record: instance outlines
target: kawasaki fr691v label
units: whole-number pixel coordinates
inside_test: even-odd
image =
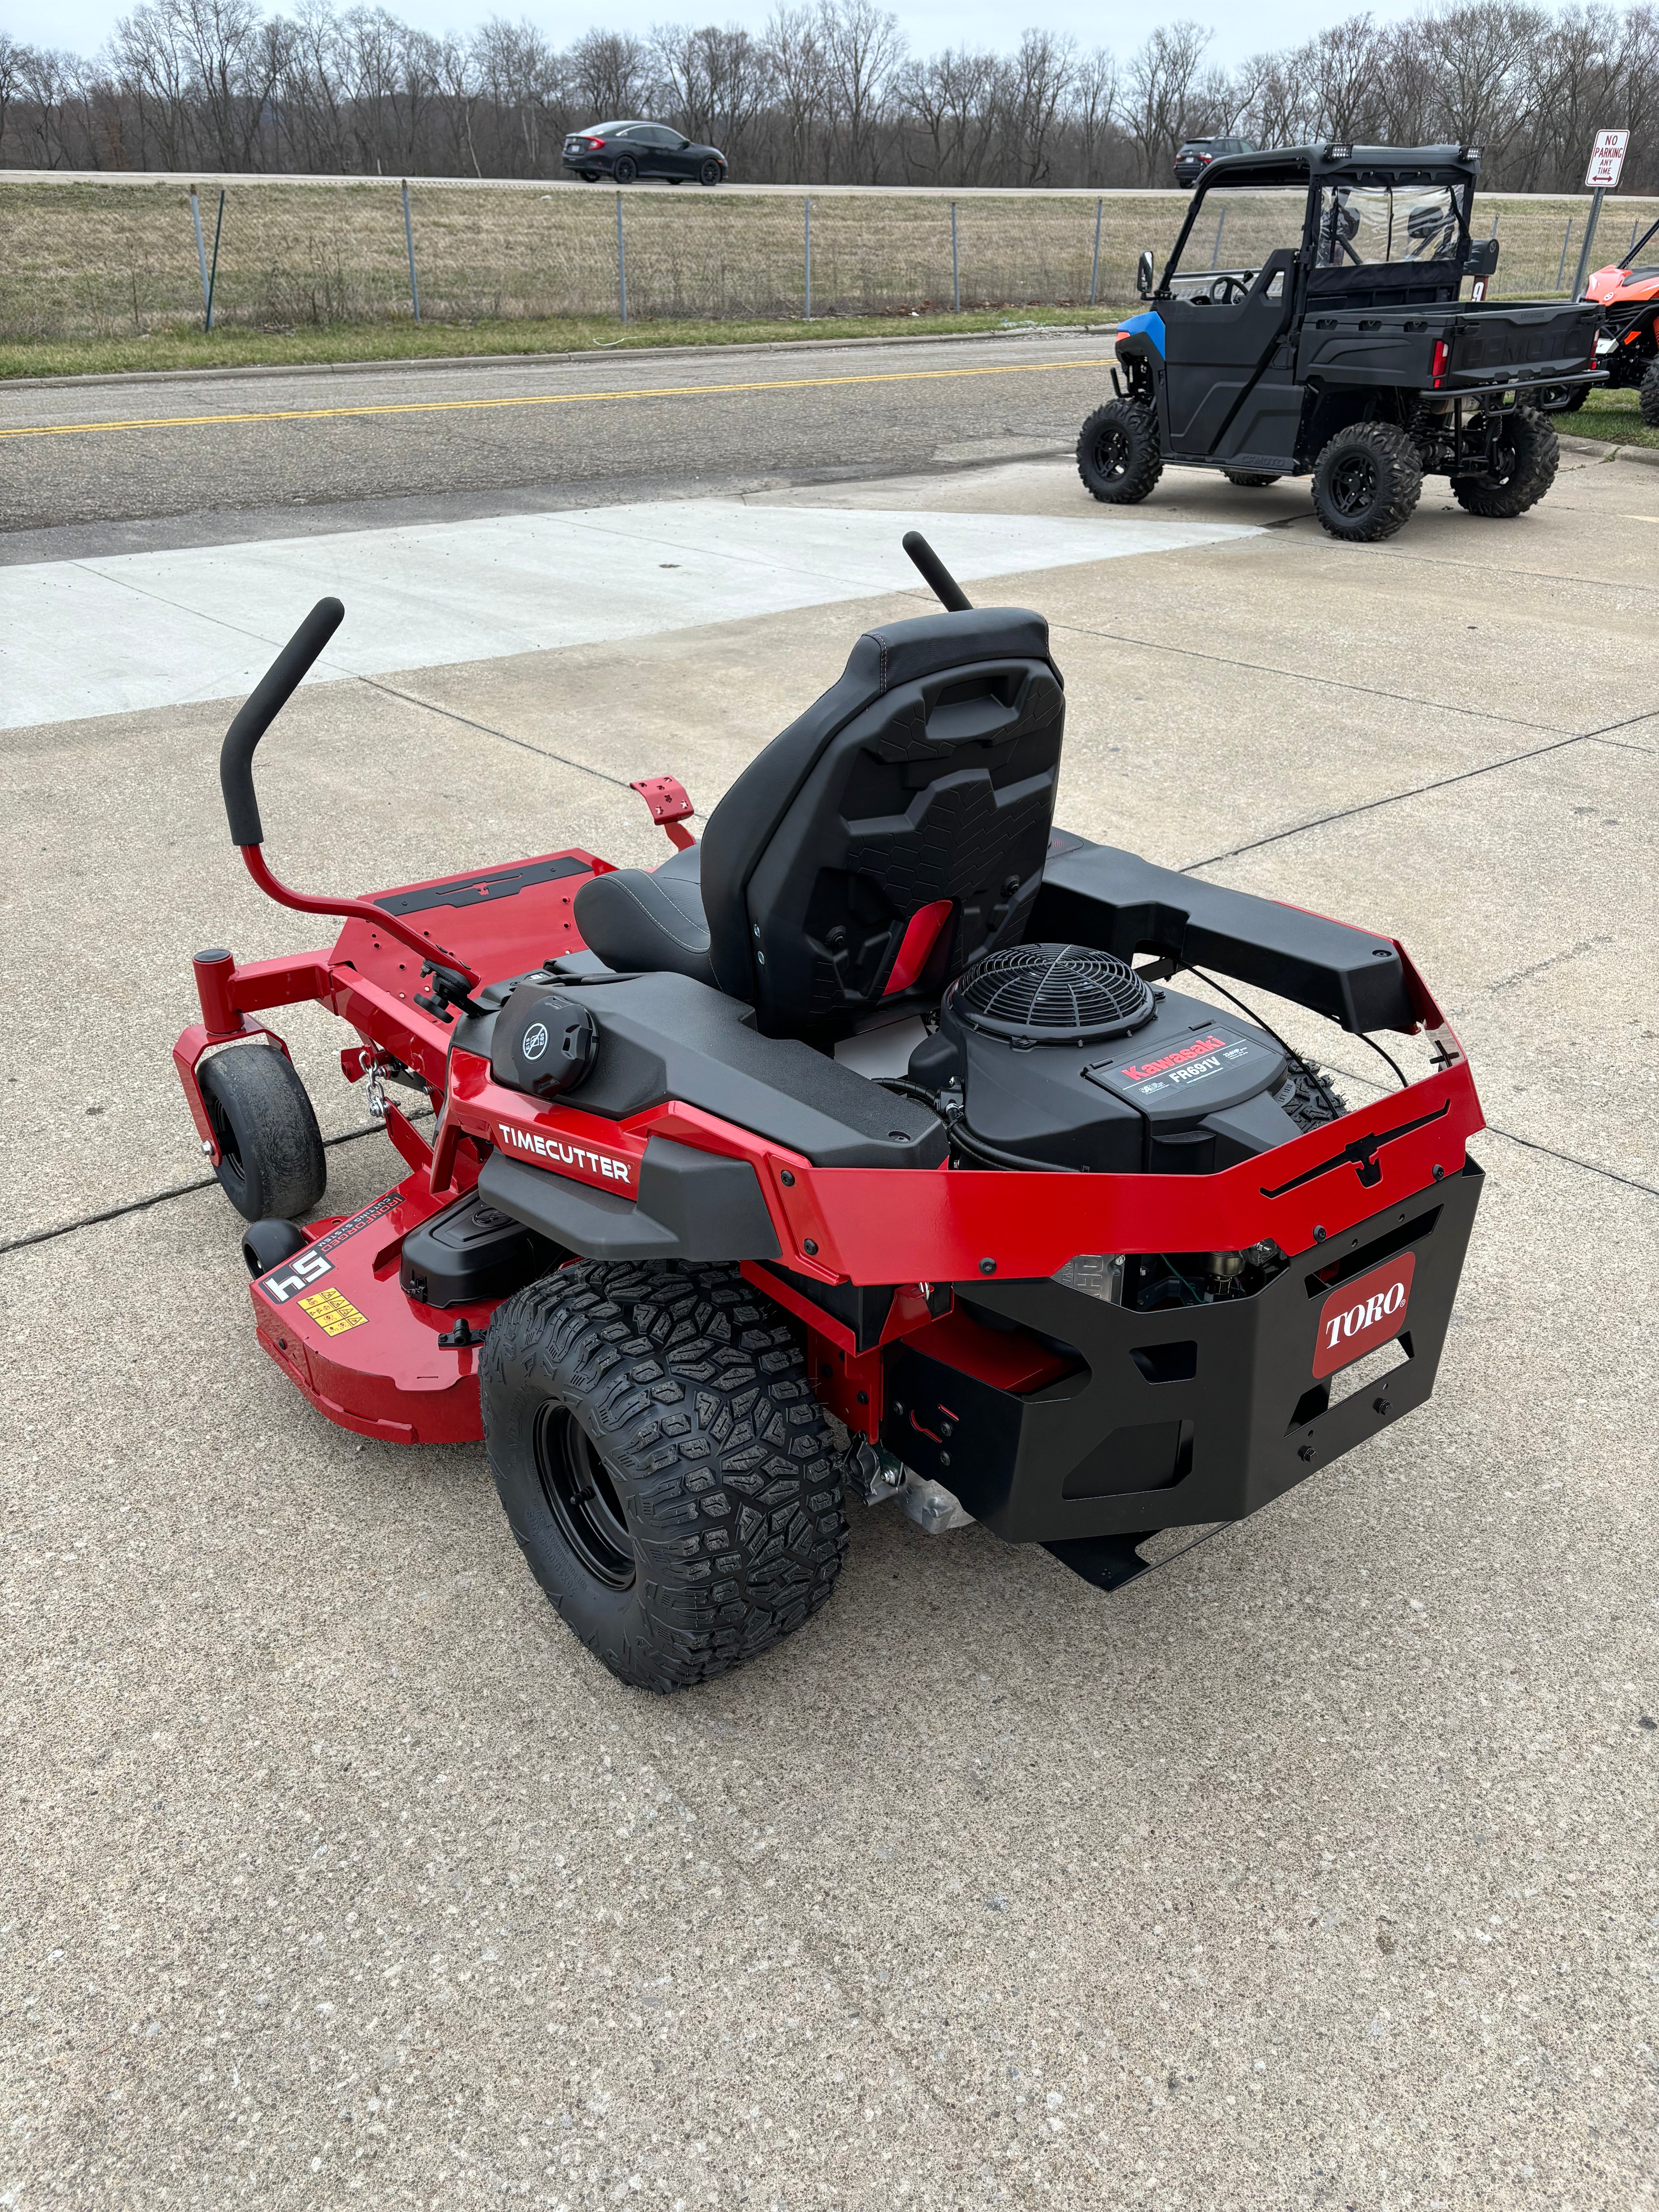
[[[1407,1251],[1330,1293],[1322,1307],[1312,1373],[1321,1379],[1351,1364],[1401,1334],[1406,1322],[1414,1267],[1414,1255]]]
[[[1278,1057],[1255,1042],[1239,1037],[1220,1028],[1212,1028],[1185,1043],[1143,1058],[1133,1058],[1088,1069],[1089,1077],[1142,1108],[1165,1104],[1221,1077],[1237,1079],[1255,1060],[1265,1074]]]

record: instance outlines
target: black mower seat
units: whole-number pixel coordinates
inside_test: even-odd
[[[750,763],[711,814],[702,844],[653,872],[620,870],[594,878],[576,895],[575,921],[587,946],[612,968],[685,974],[752,1006],[763,1034],[830,1037],[888,999],[938,994],[971,960],[1000,944],[1019,941],[1039,888],[1053,812],[1064,720],[1063,688],[1041,616],[1018,609],[968,609],[894,623],[860,638],[839,680]]]
[[[696,843],[653,871],[621,869],[595,877],[578,892],[575,913],[585,942],[612,968],[625,972],[675,972],[712,987],[714,983],[708,927],[699,884],[702,847]]]

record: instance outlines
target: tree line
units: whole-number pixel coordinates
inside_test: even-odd
[[[1170,185],[1176,149],[1193,135],[1241,135],[1264,147],[1306,141],[1478,143],[1489,189],[1577,191],[1595,131],[1625,126],[1634,133],[1626,190],[1659,186],[1659,7],[1532,6],[1521,0],[1451,0],[1396,24],[1355,15],[1292,49],[1259,54],[1229,70],[1213,64],[1212,31],[1190,20],[1157,28],[1127,57],[1033,28],[1008,52],[963,46],[923,56],[912,51],[897,17],[870,0],[779,5],[763,31],[663,24],[645,35],[596,27],[561,50],[529,20],[494,19],[467,37],[435,37],[380,7],[304,0],[289,14],[264,13],[255,0],[142,0],[94,57],[21,44],[0,30],[0,167],[79,170],[182,170],[523,179],[556,177],[566,131],[599,120],[646,115],[725,150],[738,180],[1018,187]]]

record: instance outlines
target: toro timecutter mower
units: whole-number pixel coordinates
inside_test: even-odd
[[[1431,1391],[1481,1182],[1464,1146],[1482,1119],[1465,1055],[1399,944],[1297,908],[1214,886],[1052,827],[1066,702],[1042,618],[1018,609],[973,609],[921,539],[904,541],[945,611],[867,632],[833,686],[744,770],[693,842],[685,793],[665,776],[637,785],[677,850],[652,872],[568,849],[353,899],[301,896],[269,872],[251,769],[255,745],[342,619],[338,601],[319,603],[235,719],[221,756],[229,830],[253,879],[278,902],[343,919],[331,950],[241,964],[222,950],[196,956],[201,1013],[174,1053],[204,1147],[240,1211],[260,1345],[318,1412],[356,1434],[399,1444],[483,1440],[514,1531],[543,1588],[574,1631],[623,1680],[665,1692],[748,1659],[803,1622],[830,1594],[846,1548],[846,1498],[896,1498],[927,1531],[978,1521],[1109,1589],[1140,1571],[1150,1533],[1243,1517],[1425,1401]],[[404,1162],[403,1179],[356,1213],[318,1218],[325,1158],[308,1095],[263,1012],[309,999],[354,1032],[341,1060]],[[1354,1110],[1256,1014],[1173,988],[1196,964],[1319,1013],[1352,1035],[1427,1035],[1432,1062],[1399,1091]]]

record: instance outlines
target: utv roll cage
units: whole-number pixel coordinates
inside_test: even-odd
[[[1206,169],[1195,187],[1185,222],[1151,299],[1170,300],[1189,239],[1209,198],[1218,188],[1245,186],[1307,190],[1307,202],[1301,246],[1306,295],[1352,306],[1431,304],[1455,297],[1470,259],[1469,223],[1480,162],[1479,150],[1452,146],[1427,146],[1407,149],[1328,145],[1279,149],[1270,154],[1218,157]],[[1320,251],[1320,198],[1312,187],[1330,185],[1359,190],[1449,189],[1457,228],[1452,252],[1425,258],[1344,266]],[[1253,282],[1256,270],[1237,272]]]

